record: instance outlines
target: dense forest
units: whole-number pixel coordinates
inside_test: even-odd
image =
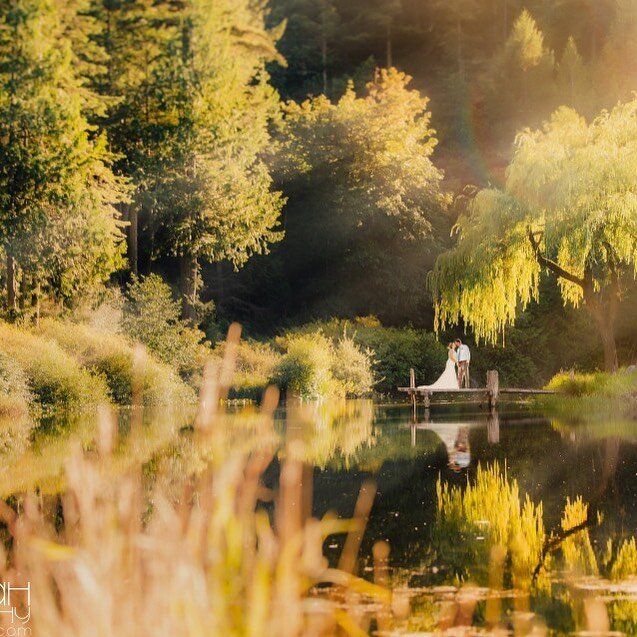
[[[231,321],[240,321],[252,337],[267,337],[310,321],[375,316],[385,325],[447,330],[511,347],[507,356],[535,357],[549,375],[563,365],[615,368],[637,358],[636,296],[633,275],[637,261],[636,146],[637,0],[621,0],[245,0],[0,0],[0,242],[5,313],[10,320],[37,321],[41,315],[80,313],[152,273],[164,277],[181,300],[182,318],[215,341]]]

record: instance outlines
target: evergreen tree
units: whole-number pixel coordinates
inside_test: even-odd
[[[261,157],[269,145],[268,122],[277,112],[278,98],[268,83],[264,65],[269,60],[280,60],[274,45],[275,35],[264,30],[264,14],[249,0],[187,0],[167,4],[172,12],[167,39],[153,70],[151,120],[154,137],[147,141],[146,177],[143,194],[152,212],[151,229],[157,255],[173,255],[180,260],[180,283],[185,317],[194,321],[199,291],[199,269],[201,260],[216,262],[226,259],[239,268],[252,254],[266,252],[268,244],[281,238],[276,228],[283,201],[279,193],[272,191],[270,175]]]
[[[637,0],[617,0],[615,17],[596,68],[596,79],[600,89],[601,103],[607,107],[611,106],[619,100],[628,100],[637,88],[637,24]]]
[[[334,48],[343,29],[343,23],[337,11],[335,0],[274,0],[271,21],[275,24],[285,23],[285,29],[280,42],[281,55],[288,61],[284,68],[280,66],[273,70],[275,78],[280,78],[282,84],[296,87],[292,92],[286,92],[289,96],[302,98],[309,94],[330,94],[331,68],[338,63]]]
[[[171,18],[169,7],[151,0],[93,0],[91,10],[100,28],[92,37],[106,56],[101,72],[92,75],[95,90],[107,100],[108,110],[99,123],[107,130],[110,147],[117,155],[116,170],[131,180],[134,187],[132,199],[121,207],[128,224],[128,261],[132,273],[137,275],[139,258],[139,232],[149,220],[148,200],[145,195],[148,185],[148,167],[153,164],[153,147],[160,133],[155,112],[160,108],[157,88],[154,84],[158,65],[167,42]]]
[[[81,73],[96,70],[95,51],[88,40],[95,24],[81,12],[87,7],[80,1],[67,3],[60,0],[3,0],[0,4],[0,167],[0,243],[6,256],[7,302],[11,311],[26,300],[27,292],[37,294],[47,292],[59,298],[70,299],[106,278],[122,264],[120,226],[114,205],[123,200],[125,186],[111,171],[112,155],[107,151],[105,137],[92,128],[86,118],[104,112],[101,100],[87,87]],[[21,278],[21,296],[16,295],[16,274]]]
[[[479,0],[434,0],[433,5],[437,11],[438,18],[443,26],[442,31],[442,41],[455,67],[455,72],[462,78],[466,77],[468,64],[475,64],[476,59],[474,53],[475,40],[480,37],[477,27],[480,16],[484,10],[484,4]]]
[[[588,69],[578,50],[574,39],[570,36],[557,68],[558,70],[557,80],[560,101],[582,112],[587,113],[591,105],[591,88],[589,78]]]
[[[363,4],[355,0],[342,0],[340,36],[348,43],[363,47],[371,54],[378,52],[378,57],[386,68],[393,67],[393,53],[394,39],[402,33],[397,19],[402,10],[403,0],[371,0]],[[382,44],[382,49],[377,45]]]
[[[530,13],[524,10],[514,23],[510,34],[505,44],[494,57],[488,69],[481,79],[489,119],[492,124],[495,138],[499,140],[502,151],[509,147],[515,133],[520,127],[537,125],[555,107],[556,91],[554,76],[555,72],[554,53],[545,46],[543,35]]]

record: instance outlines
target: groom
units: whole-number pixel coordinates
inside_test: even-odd
[[[466,388],[470,387],[469,372],[469,368],[471,356],[469,347],[459,339],[455,339],[454,343],[456,346],[456,351],[458,371],[458,384],[460,388]]]

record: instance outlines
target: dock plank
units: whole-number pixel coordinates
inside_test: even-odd
[[[487,373],[487,387],[473,388],[461,388],[453,389],[433,388],[425,386],[416,386],[414,369],[410,369],[410,387],[397,387],[398,391],[405,393],[410,397],[415,418],[417,408],[418,396],[423,398],[425,407],[429,408],[433,395],[440,394],[451,396],[467,396],[467,400],[471,401],[471,396],[478,396],[486,398],[491,408],[495,408],[501,395],[552,395],[560,393],[555,391],[535,388],[499,388],[498,371],[492,370]]]

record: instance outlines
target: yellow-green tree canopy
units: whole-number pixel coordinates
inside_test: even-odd
[[[637,99],[601,113],[591,124],[570,108],[560,107],[540,131],[526,130],[518,135],[513,158],[507,170],[503,189],[487,188],[479,191],[457,223],[458,242],[455,248],[438,259],[430,278],[436,309],[436,330],[463,319],[473,329],[477,337],[494,342],[505,326],[514,323],[517,312],[538,296],[540,272],[545,269],[557,276],[564,302],[577,306],[583,303],[597,322],[604,346],[606,368],[614,369],[617,365],[613,328],[619,301],[622,274],[637,272]]]

